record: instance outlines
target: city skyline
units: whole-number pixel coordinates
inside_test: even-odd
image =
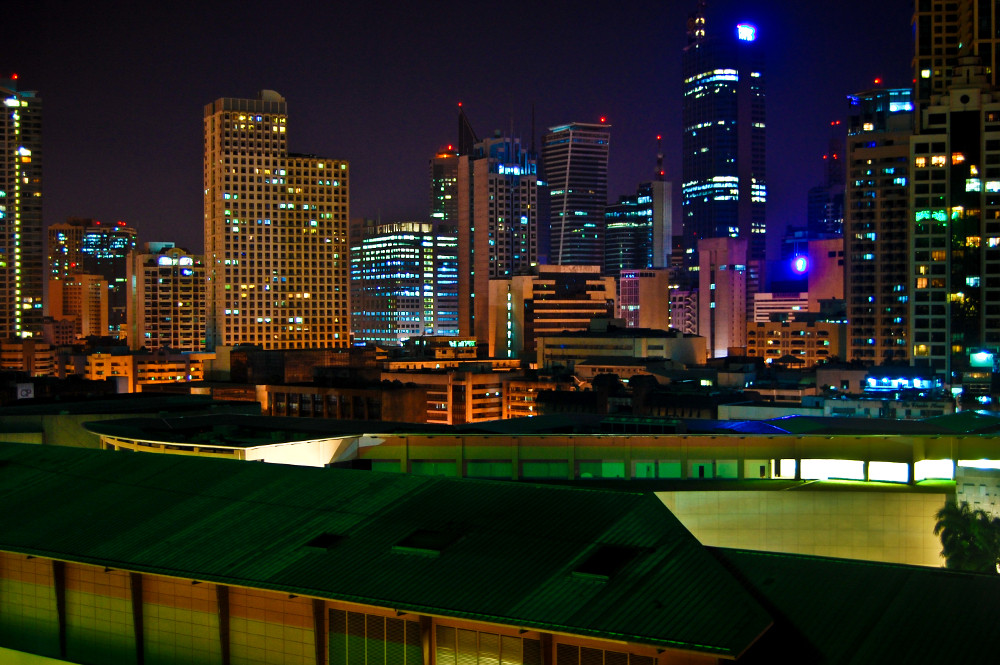
[[[45,225],[76,215],[124,221],[138,229],[141,241],[170,240],[196,251],[201,248],[200,138],[196,121],[201,106],[220,96],[251,97],[265,87],[279,91],[298,120],[289,140],[289,150],[334,155],[353,163],[351,217],[380,217],[385,222],[427,218],[426,165],[440,147],[455,141],[454,118],[460,101],[480,135],[512,131],[530,146],[533,105],[536,142],[546,127],[567,122],[596,122],[603,114],[615,128],[610,154],[608,199],[612,201],[653,177],[657,134],[663,134],[666,178],[680,186],[680,64],[686,19],[697,2],[641,3],[617,11],[576,11],[559,24],[560,10],[520,6],[484,22],[475,7],[446,3],[429,12],[422,8],[332,7],[309,12],[291,7],[276,17],[257,4],[223,5],[201,10],[164,6],[147,22],[137,23],[128,6],[110,2],[99,24],[87,9],[49,4],[15,10],[15,23],[26,27],[5,45],[4,68],[18,73],[23,89],[37,90],[46,102]],[[910,84],[912,2],[901,1],[878,7],[878,17],[861,23],[860,2],[803,7],[792,3],[711,2],[706,16],[725,25],[741,20],[756,22],[769,59],[768,118],[769,226],[804,222],[807,190],[820,180],[829,120],[846,116],[846,94],[869,87],[877,75],[890,87]],[[255,40],[263,47],[259,55],[245,57]]]

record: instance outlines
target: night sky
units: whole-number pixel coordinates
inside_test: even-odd
[[[289,103],[289,149],[351,162],[351,217],[379,216],[386,221],[425,219],[428,213],[427,161],[439,147],[456,141],[457,104],[461,101],[480,138],[511,127],[529,145],[533,104],[537,130],[571,121],[596,122],[604,114],[612,126],[609,197],[614,200],[654,174],[657,133],[664,136],[666,177],[680,190],[681,94],[680,61],[687,17],[696,0],[588,3],[362,2],[117,3],[40,0],[5,9],[0,71],[18,74],[21,88],[37,90],[44,100],[45,225],[76,215],[128,222],[138,230],[140,242],[169,239],[194,251],[202,251],[202,106],[220,97],[254,97],[262,87],[278,91]],[[889,87],[910,85],[912,0],[772,2],[714,0],[706,11],[708,29],[731,30],[737,20],[755,22],[767,59],[768,228],[804,222],[807,189],[820,182],[831,120],[846,117],[846,94],[871,87],[876,76]]]

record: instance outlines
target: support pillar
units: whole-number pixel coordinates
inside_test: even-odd
[[[221,660],[221,665],[230,665],[231,660],[230,635],[229,587],[221,584],[217,584],[216,589],[218,612],[218,617],[219,637]]]
[[[144,665],[144,655],[145,651],[144,644],[143,598],[143,591],[142,574],[138,573],[129,573],[130,585],[130,591],[133,625],[136,659],[137,665]]]

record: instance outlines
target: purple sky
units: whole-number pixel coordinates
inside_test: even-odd
[[[219,97],[254,97],[262,87],[276,90],[288,100],[290,150],[351,161],[351,217],[380,215],[386,221],[424,218],[428,211],[427,161],[438,147],[455,141],[457,103],[461,100],[480,137],[511,126],[528,144],[533,103],[537,130],[570,121],[596,122],[603,114],[612,125],[609,197],[614,200],[651,176],[655,166],[655,135],[663,134],[666,176],[680,193],[680,52],[685,43],[684,26],[695,0],[608,3],[346,2],[91,2],[33,1],[13,10],[0,50],[0,68],[18,74],[22,88],[38,90],[45,105],[45,224],[76,216],[125,221],[139,230],[139,241],[172,240],[193,250],[202,250],[202,106]],[[908,0],[799,2],[714,0],[707,11],[709,29],[731,29],[737,20],[754,21],[766,56],[769,228],[804,222],[806,191],[822,179],[821,157],[829,139],[829,121],[846,116],[846,94],[868,88],[877,75],[890,87],[910,85],[912,3]]]

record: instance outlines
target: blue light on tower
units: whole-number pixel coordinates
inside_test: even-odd
[[[791,268],[793,272],[800,275],[808,271],[808,257],[800,255],[793,258],[791,265]]]
[[[756,26],[746,23],[737,24],[737,36],[739,40],[750,42],[755,41],[756,37]]]

